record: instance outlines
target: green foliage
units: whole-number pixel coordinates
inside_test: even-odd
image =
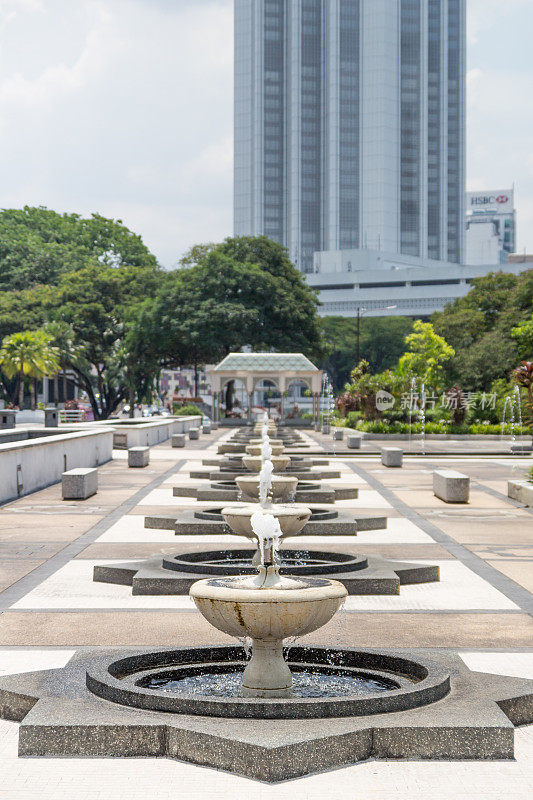
[[[57,284],[63,274],[77,271],[92,263],[114,266],[156,267],[156,260],[144,245],[140,236],[134,234],[120,222],[94,214],[88,220],[76,214],[59,214],[43,207],[32,208],[27,206],[20,210],[7,209],[0,212],[0,290],[24,290],[39,284]]]
[[[393,368],[404,351],[405,338],[413,329],[413,320],[406,317],[363,318],[360,321],[360,357],[370,363],[373,372],[380,372]],[[328,316],[321,319],[326,354],[321,363],[321,368],[327,371],[337,392],[341,390],[348,381],[355,362],[357,349],[356,340],[356,318]]]
[[[188,403],[184,404],[174,403],[173,406],[173,411],[174,415],[181,416],[199,416],[203,417],[203,411],[194,404],[192,403]]]
[[[457,425],[444,422],[426,422],[425,427],[425,434],[484,435],[498,436],[502,434],[510,436],[513,432],[511,425],[507,424],[502,429],[502,425],[485,425],[481,423]],[[349,425],[363,432],[379,434],[409,434],[409,424],[405,422],[391,422],[384,419],[377,421],[358,421],[356,425]],[[421,434],[422,430],[421,422],[413,422],[411,426],[411,434]]]
[[[524,359],[531,359],[533,356],[533,313],[530,319],[511,329],[511,338],[517,342],[518,349],[520,357]]]
[[[416,320],[413,327],[413,332],[406,337],[405,342],[409,349],[399,360],[398,367],[399,374],[408,378],[417,377],[427,385],[439,390],[444,380],[444,366],[456,353],[443,337],[436,334],[431,323],[425,323],[420,320]]]
[[[162,358],[169,366],[217,361],[233,350],[249,345],[256,350],[301,351],[313,357],[320,353],[321,343],[316,294],[307,286],[302,275],[291,263],[284,248],[265,237],[238,237],[214,246],[199,247],[190,258],[192,267],[170,274],[152,306],[151,313],[154,338],[158,341]]]
[[[507,379],[521,356],[528,359],[527,348],[528,327],[522,334],[512,334],[531,318],[531,309],[533,305],[533,269],[518,276],[499,272],[473,280],[471,289],[466,296],[451,303],[441,312],[434,313],[432,319],[435,329],[456,351],[455,358],[446,363],[446,377],[449,384],[456,383],[464,390],[485,390],[495,379]]]

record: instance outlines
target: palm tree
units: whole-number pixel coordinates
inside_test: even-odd
[[[52,346],[52,337],[43,330],[18,332],[4,338],[0,351],[0,364],[7,377],[19,376],[19,408],[23,409],[24,395],[24,384],[25,378],[30,378],[31,408],[35,409],[35,379],[41,379],[47,374],[52,374],[58,370],[59,364],[57,349]]]

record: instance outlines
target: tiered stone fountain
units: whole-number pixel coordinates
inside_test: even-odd
[[[241,691],[244,697],[280,698],[292,696],[292,673],[283,656],[283,641],[289,637],[301,636],[320,628],[332,618],[347,594],[346,588],[339,582],[331,580],[316,580],[280,576],[277,551],[282,535],[279,519],[259,508],[251,515],[250,524],[252,535],[258,539],[260,558],[257,576],[218,578],[198,581],[190,588],[190,594],[201,614],[215,627],[225,633],[238,638],[252,639],[252,655],[243,673]]]

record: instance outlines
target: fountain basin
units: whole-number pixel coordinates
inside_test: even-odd
[[[254,456],[262,456],[262,449],[260,445],[250,445],[245,448],[247,455]],[[270,443],[272,454],[274,456],[282,456],[284,449],[283,445],[273,445]]]
[[[251,472],[259,473],[262,467],[263,462],[260,456],[245,455],[242,460],[245,467]],[[291,457],[282,455],[276,456],[273,455],[271,459],[274,467],[274,472],[284,472],[291,463]]]
[[[246,664],[246,654],[239,645],[123,653],[121,658],[97,655],[86,668],[86,685],[92,693],[113,703],[148,710],[209,717],[252,719],[283,719],[359,717],[399,712],[430,705],[447,696],[450,688],[450,672],[448,663],[438,663],[439,654],[393,652],[365,651],[294,646],[290,648],[289,665],[293,673],[309,670],[319,674],[364,676],[392,684],[389,690],[356,695],[315,697],[304,699],[297,697],[282,700],[244,697],[220,697],[207,692],[169,691],[145,686],[154,675],[178,680],[200,674],[204,675],[242,673]]]
[[[271,494],[273,502],[288,502],[293,500],[298,486],[298,478],[282,475],[271,475]],[[236,479],[236,484],[242,493],[243,499],[257,502],[259,499],[259,477],[255,475],[240,477]]]
[[[314,522],[321,522],[329,520],[336,520],[339,516],[339,512],[328,507],[321,507],[317,506],[309,507],[304,504],[291,503],[289,504],[273,504],[266,506],[263,510],[267,513],[273,513],[275,517],[278,514],[271,509],[285,508],[289,517],[291,510],[305,507],[310,514],[309,519]],[[225,510],[230,511],[236,508],[243,507],[243,505],[234,504],[233,506],[204,508],[193,512],[194,519],[205,520],[215,522],[225,522],[224,515]],[[257,511],[258,504],[247,503],[247,507]]]
[[[253,438],[248,441],[248,446],[261,446],[263,439]],[[283,446],[284,444],[283,440],[279,439],[274,439],[269,437],[269,441],[272,446]]]
[[[264,508],[257,504],[247,504],[222,507],[221,514],[222,518],[235,534],[247,537],[256,541],[251,525],[251,517],[257,510],[262,508],[265,512],[274,516],[279,522],[282,533],[282,537],[298,535],[311,516],[311,510],[305,506],[297,504],[283,505],[270,505]]]
[[[189,593],[199,611],[209,623],[222,632],[238,638],[247,637],[252,639],[252,656],[243,673],[241,691],[244,696],[255,697],[290,697],[292,693],[292,673],[283,656],[283,640],[289,637],[302,636],[323,627],[334,615],[347,595],[344,585],[336,581],[313,578],[279,577],[272,568],[262,569],[259,576],[243,577],[214,578],[198,581],[192,585]]]

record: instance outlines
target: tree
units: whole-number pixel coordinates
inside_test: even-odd
[[[0,352],[0,365],[9,378],[18,375],[19,383],[19,408],[23,409],[24,395],[24,382],[26,377],[30,379],[31,408],[35,410],[35,390],[34,379],[41,379],[46,375],[55,373],[59,367],[59,361],[57,351],[52,345],[52,339],[50,335],[42,330],[26,331],[14,333],[3,340]]]
[[[440,387],[444,377],[444,366],[455,354],[454,349],[448,344],[444,338],[436,334],[431,323],[425,323],[420,320],[415,320],[413,328],[413,332],[406,337],[405,342],[409,349],[400,359],[398,365],[399,375],[407,377],[417,377],[429,387],[436,389]]]
[[[515,327],[511,331],[511,338],[517,342],[520,356],[525,359],[530,359],[533,355],[533,313],[530,319]]]
[[[321,341],[316,294],[308,288],[300,274],[288,259],[285,249],[264,237],[242,237],[242,239],[229,239],[211,249],[192,267],[169,275],[152,306],[152,336],[159,344],[161,360],[169,366],[200,364],[219,360],[231,351],[249,345],[256,349],[300,351],[312,356],[320,353]]]
[[[64,274],[82,269],[91,263],[118,267],[124,265],[156,268],[156,260],[143,243],[141,237],[133,233],[118,220],[111,220],[96,214],[86,219],[77,214],[59,214],[43,207],[26,207],[20,210],[9,209],[0,212],[0,290],[23,290],[39,284],[57,284]]]
[[[139,386],[141,368],[153,375],[157,368],[156,357],[149,344],[141,359],[141,313],[145,307],[145,299],[154,296],[163,276],[159,270],[148,267],[114,267],[102,265],[92,265],[62,278],[58,288],[54,307],[51,312],[52,319],[69,326],[73,333],[73,344],[77,346],[67,355],[68,366],[75,372],[77,385],[87,393],[96,419],[106,419],[126,397],[131,397],[132,386]]]
[[[510,332],[530,317],[533,303],[533,269],[517,276],[500,272],[472,280],[472,287],[468,294],[446,306],[444,310],[433,315],[432,319],[435,329],[456,351],[455,359],[448,361],[445,368],[448,382],[458,384],[465,390],[487,390],[496,379],[508,379],[519,358],[518,341]]]
[[[404,351],[405,336],[412,330],[413,320],[406,317],[384,317],[382,318],[365,318],[361,319],[360,342],[360,349],[362,360],[368,361],[373,371],[378,372],[393,368]],[[354,318],[328,316],[321,319],[324,340],[327,348],[327,352],[321,363],[321,368],[328,372],[336,391],[340,391],[348,381],[355,362],[356,352],[356,323]]]

